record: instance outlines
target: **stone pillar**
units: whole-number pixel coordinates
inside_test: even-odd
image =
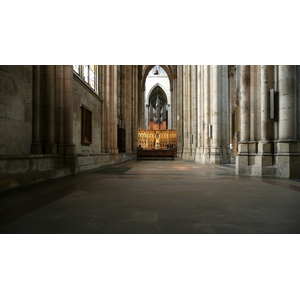
[[[211,83],[212,91],[212,128],[211,151],[211,158],[210,156],[211,163],[218,164],[220,163],[220,157],[221,135],[221,113],[220,88],[220,84],[221,80],[220,71],[221,66],[213,65],[215,66],[211,66],[212,74],[212,85]]]
[[[240,103],[241,119],[241,142],[248,142],[250,139],[250,66],[248,65],[242,65],[241,68],[241,99]]]
[[[110,99],[110,83],[111,85],[110,78],[110,67],[111,66],[107,65],[105,67],[105,90],[104,109],[105,118],[103,130],[104,130],[104,137],[105,153],[110,153],[110,149],[109,136],[111,128],[110,127]]]
[[[60,65],[55,66],[55,141],[58,145],[58,154],[63,155],[64,155],[65,151],[64,142],[64,79],[65,81],[64,74],[64,66]]]
[[[229,88],[230,94],[230,108],[231,124],[230,137],[230,141],[232,144],[232,158],[235,160],[237,153],[238,142],[239,120],[239,108],[237,104],[238,95],[237,90],[238,90],[237,85],[237,66],[235,65],[231,65],[230,68],[230,84]]]
[[[279,139],[277,145],[276,161],[277,165],[277,176],[288,178],[300,178],[300,144],[298,139],[297,141],[297,110],[296,87],[296,66],[279,66]]]
[[[32,144],[31,148],[32,154],[42,154],[42,144],[40,141],[40,75],[41,77],[40,70],[40,66],[33,66],[33,119],[33,127]]]
[[[110,103],[111,101],[110,110],[110,127],[111,125],[110,143],[111,153],[115,154],[118,153],[117,140],[117,131],[118,125],[117,127],[118,122],[117,109],[117,88],[118,76],[117,65],[113,65],[111,66],[110,67],[110,75],[111,73],[110,80],[111,84],[110,85]]]
[[[250,94],[250,141],[254,142],[256,139],[256,132],[257,128],[256,123],[256,114],[257,94],[257,66],[253,65],[251,65],[250,68],[251,79]]]
[[[196,139],[194,129],[194,125],[196,116],[193,111],[194,106],[193,103],[193,96],[195,80],[193,73],[194,73],[193,66],[187,65],[184,68],[184,75],[183,88],[184,86],[183,103],[184,107],[183,108],[184,117],[183,121],[184,143],[184,148],[183,159],[188,160],[193,160],[196,158],[194,157],[195,151],[192,143],[192,139]]]
[[[74,136],[73,129],[73,70],[72,65],[68,65],[63,67],[64,78],[63,85],[64,92],[63,119],[63,126],[64,130],[63,132],[63,136],[65,151],[64,150],[66,156],[74,156],[76,152],[75,145],[73,141]]]
[[[131,112],[132,112],[131,108],[132,102],[132,86],[131,82],[132,78],[132,66],[124,66],[125,70],[125,94],[124,96],[125,100],[124,107],[125,105],[124,113],[125,111],[124,120],[126,132],[126,153],[131,155],[132,151],[132,122],[131,124],[132,119]]]
[[[204,87],[203,85],[204,91],[204,103],[203,107],[204,115],[204,139],[203,137],[204,143],[204,154],[202,162],[207,163],[211,162],[210,161],[210,142],[211,140],[209,136],[210,113],[210,67],[211,66],[208,65],[204,66]]]
[[[221,125],[220,132],[221,132],[220,143],[221,150],[220,155],[220,163],[230,163],[231,159],[230,140],[230,128],[231,120],[230,115],[229,92],[228,66],[225,65],[220,66],[220,71],[221,89],[219,89],[220,107],[221,110],[220,115],[220,127]]]
[[[198,124],[197,115],[197,66],[192,64],[191,69],[191,85],[190,87],[191,91],[191,95],[190,99],[191,103],[190,105],[191,113],[191,160],[195,160],[196,149],[197,145],[197,122]]]
[[[177,84],[177,116],[176,118],[177,122],[178,142],[177,149],[177,153],[178,157],[182,158],[183,146],[183,141],[184,143],[183,136],[183,89],[182,91],[183,85],[183,67],[184,66],[181,65],[177,66],[178,75]]]
[[[169,105],[169,107],[173,107],[172,106],[174,102],[173,101],[173,91],[174,83],[173,78],[169,78],[170,84],[170,97],[168,98],[167,99],[166,105],[170,104]],[[168,119],[166,123],[166,128],[168,129],[172,128],[173,117],[172,112],[172,111],[169,110]]]
[[[46,67],[46,96],[47,100],[46,109],[46,141],[44,145],[45,154],[56,154],[57,152],[57,146],[54,142],[54,98],[55,92],[54,71],[54,66],[50,65],[49,65],[47,66]]]
[[[144,93],[142,93],[141,83],[142,75],[142,68],[143,67],[139,66],[137,68],[137,85],[138,103],[138,129],[145,129],[148,127],[144,127],[143,120],[147,120],[148,118],[148,111],[146,108],[144,101]]]
[[[269,94],[268,73],[268,67],[270,67],[266,65],[262,65],[261,68],[261,141],[265,142],[269,140],[268,131],[269,111],[269,107],[268,103],[269,99]]]
[[[171,100],[168,107],[168,117],[171,113],[172,118],[171,119],[171,123],[168,119],[168,129],[177,129],[177,124],[176,120],[177,116],[177,94],[177,68],[174,75],[173,73],[172,81],[173,83],[173,88],[171,94]]]
[[[240,95],[241,93],[240,106],[240,114],[241,140],[238,145],[238,154],[236,158],[236,172],[238,175],[245,174],[250,174],[251,170],[249,170],[249,151],[250,129],[250,65],[241,65],[241,90]]]
[[[273,127],[272,124],[273,122],[270,118],[270,89],[274,87],[274,67],[272,66],[262,65],[261,68],[261,124],[261,140],[258,144],[258,155],[255,162],[256,166],[255,167],[256,170],[255,175],[263,176],[264,175],[273,175],[275,169],[271,167],[273,164],[273,138],[274,134],[272,132]]]
[[[106,66],[102,65],[101,68],[101,76],[102,74],[101,81],[101,90],[100,90],[103,101],[102,103],[101,116],[101,151],[102,153],[106,153],[106,130],[107,126],[106,117],[106,75]]]
[[[138,92],[137,86],[138,76],[137,70],[137,66],[134,66],[132,72],[132,151],[136,153],[138,145],[138,105],[137,90]]]
[[[296,140],[296,125],[297,127],[296,116],[297,109],[296,102],[296,66],[279,66],[279,128],[279,141],[292,141]]]
[[[183,111],[184,115],[183,122],[184,142],[184,146],[183,159],[187,160],[191,160],[191,111],[190,104],[191,100],[190,79],[191,81],[190,70],[191,72],[190,67],[189,65],[185,65],[184,67],[183,65],[184,70],[183,75],[183,86],[184,90],[183,97]]]
[[[187,132],[186,123],[187,117],[186,98],[186,67],[187,66],[183,65],[182,70],[182,129],[183,147],[182,158],[185,159],[186,159],[185,154],[186,156],[187,148],[187,143],[188,145],[187,136]]]
[[[203,75],[203,66],[199,65],[197,67],[197,141],[195,158],[195,162],[201,162],[202,147],[202,126],[201,126],[203,122],[202,115],[202,95],[203,87],[202,83]]]

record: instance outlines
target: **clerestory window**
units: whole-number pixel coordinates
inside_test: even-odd
[[[98,80],[97,81],[98,75],[98,66],[96,65],[73,65],[73,69],[75,73],[85,81],[94,91],[98,93],[98,88],[97,84]]]

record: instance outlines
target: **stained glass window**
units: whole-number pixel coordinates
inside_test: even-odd
[[[95,89],[95,65],[90,65],[89,68],[89,83],[92,88]]]
[[[97,78],[98,70],[97,65],[73,65],[73,70],[88,84],[91,88],[97,92],[98,91],[97,86]]]
[[[78,75],[79,73],[79,65],[73,65],[73,69]]]
[[[88,82],[88,70],[89,66],[88,65],[84,65],[83,68],[83,76],[85,81]]]

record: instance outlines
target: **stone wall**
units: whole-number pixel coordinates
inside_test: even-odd
[[[31,154],[32,130],[32,66],[0,66],[0,126],[1,130],[0,149],[0,154]]]
[[[116,132],[113,133],[112,130],[117,131],[117,118],[114,124],[111,125],[111,129],[106,123],[104,129],[102,119],[104,106],[102,101],[109,101],[112,99],[107,99],[108,94],[106,91],[107,86],[104,88],[99,84],[103,89],[100,96],[93,91],[88,85],[74,74],[73,107],[74,136],[73,140],[76,147],[76,154],[78,158],[77,163],[78,163],[76,172],[80,172],[89,170],[103,166],[127,160],[132,159],[132,153],[128,154],[125,153],[121,154],[113,152],[112,142],[117,143],[113,140],[113,136],[117,137]],[[92,144],[88,145],[81,143],[81,106],[83,106],[92,112]],[[106,122],[108,123],[113,123],[113,117],[109,112],[106,117],[111,119]],[[105,137],[108,142],[109,147],[105,147],[102,138]],[[103,135],[102,131],[106,131],[107,135]],[[113,92],[117,93],[117,89]],[[104,151],[109,151],[108,153]]]
[[[73,110],[74,140],[73,140],[76,147],[76,154],[81,155],[94,154],[101,153],[101,124],[102,102],[101,98],[89,87],[80,79],[74,74],[73,105]],[[83,145],[81,142],[81,107],[82,105],[87,108],[92,112],[92,145]]]
[[[236,162],[236,173],[239,175],[262,176],[269,176],[289,178],[299,178],[300,174],[299,111],[299,75],[297,75],[300,66],[271,66],[263,65],[261,66],[241,66],[240,85],[241,90],[240,99],[240,120],[241,140],[239,143],[239,150]],[[271,101],[271,91],[274,91],[274,105]],[[274,113],[271,114],[271,107],[274,107]]]

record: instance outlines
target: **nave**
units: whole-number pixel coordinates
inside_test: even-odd
[[[100,234],[223,234],[300,233],[300,180],[248,177],[235,175],[234,164],[216,165],[198,164],[177,159],[173,161],[138,161],[134,160],[90,170],[79,174],[18,188],[1,193],[0,212],[0,233],[41,234],[51,233],[56,234]]]

